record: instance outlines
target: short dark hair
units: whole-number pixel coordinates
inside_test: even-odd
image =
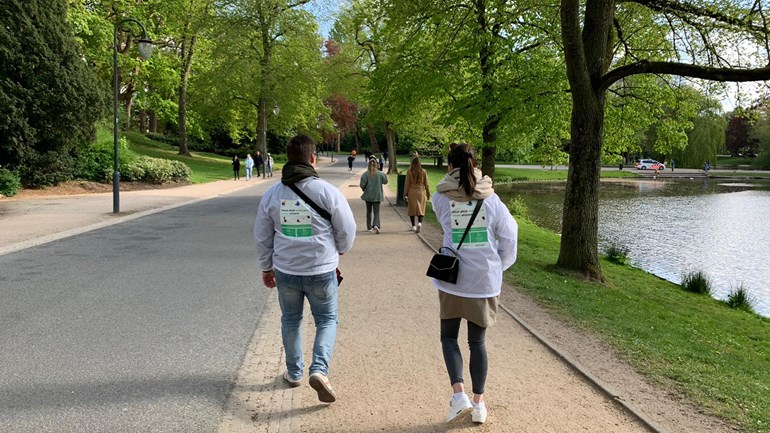
[[[311,156],[315,153],[316,145],[313,139],[306,135],[298,135],[291,138],[287,143],[286,150],[287,158],[288,162],[310,162]]]

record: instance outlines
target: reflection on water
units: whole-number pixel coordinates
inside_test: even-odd
[[[743,285],[756,300],[755,311],[770,318],[770,268],[766,259],[770,252],[770,181],[727,182],[723,180],[702,178],[694,180],[645,180],[633,181],[621,180],[603,181],[600,188],[599,225],[600,250],[612,243],[627,247],[633,264],[677,284],[685,272],[700,270],[706,273],[713,282],[715,298],[725,299],[731,290]],[[545,182],[496,186],[496,190],[504,201],[519,194],[528,206],[530,218],[539,225],[560,232],[564,187],[564,182]]]

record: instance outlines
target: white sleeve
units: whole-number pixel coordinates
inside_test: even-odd
[[[273,245],[275,232],[274,223],[269,212],[269,208],[270,194],[265,194],[262,198],[260,202],[254,228],[254,235],[257,252],[257,261],[261,270],[269,270],[273,269],[273,264],[272,260],[273,254]]]
[[[356,233],[357,228],[352,211],[347,201],[340,191],[336,190],[331,195],[333,206],[331,210],[333,231],[338,253],[346,253],[352,248]]]
[[[517,248],[518,226],[507,207],[503,204],[499,198],[495,196],[495,202],[493,203],[495,210],[495,215],[493,231],[498,243],[498,255],[500,256],[503,272],[514,264],[517,258]]]

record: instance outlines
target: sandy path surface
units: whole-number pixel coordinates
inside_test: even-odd
[[[365,232],[364,207],[358,187],[344,186],[343,191],[349,198],[360,228],[354,250],[342,257],[341,266],[345,279],[340,289],[340,324],[330,377],[339,399],[332,405],[321,404],[305,380],[300,388],[287,388],[278,377],[284,370],[280,340],[280,311],[274,298],[267,306],[260,329],[256,332],[219,432],[436,432],[448,430],[498,432],[648,432],[643,425],[575,373],[513,320],[501,312],[497,324],[488,331],[487,342],[490,366],[486,396],[490,413],[487,423],[479,427],[468,421],[456,427],[448,427],[444,423],[451,391],[440,348],[437,293],[423,273],[432,254],[386,201],[381,209],[382,233],[378,235]],[[308,355],[312,328],[306,325],[305,353]],[[468,351],[464,348],[466,371]]]

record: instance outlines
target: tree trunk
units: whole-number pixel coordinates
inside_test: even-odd
[[[386,122],[386,136],[388,156],[389,161],[388,174],[398,174],[398,170],[397,165],[395,162],[395,133],[390,122]]]
[[[604,119],[604,98],[600,95],[596,95],[597,104],[579,104],[574,100],[571,121],[571,140],[569,152],[570,160],[563,210],[562,233],[559,257],[556,264],[560,268],[578,272],[590,279],[604,281],[598,257],[598,194],[601,166],[601,153]]]
[[[484,145],[482,151],[482,173],[494,180],[495,173],[496,153],[496,149],[497,127],[499,123],[499,117],[495,115],[488,118],[486,123],[483,127],[482,132],[482,138]]]
[[[360,153],[360,143],[358,133],[359,132],[357,128],[354,131],[355,150],[356,150],[357,153]]]
[[[268,82],[269,83],[270,72],[272,53],[272,48],[271,39],[269,33],[269,27],[265,28],[261,28],[262,36],[262,42],[263,54],[260,60],[261,72],[260,97],[258,102],[257,149],[265,159],[267,155],[266,139],[267,123]],[[263,178],[267,177],[264,169],[262,172]]]
[[[379,148],[374,130],[371,124],[367,124],[367,128],[369,136],[371,149],[372,153],[377,153],[379,152]]]
[[[189,78],[191,71],[195,45],[196,41],[196,36],[190,37],[189,44],[183,41],[181,54],[182,58],[182,66],[180,76],[178,114],[179,140],[179,155],[190,156],[188,145],[188,136],[186,126],[186,103]]]
[[[150,132],[155,133],[157,133],[157,119],[156,114],[154,111],[150,111],[149,114],[149,128]]]

